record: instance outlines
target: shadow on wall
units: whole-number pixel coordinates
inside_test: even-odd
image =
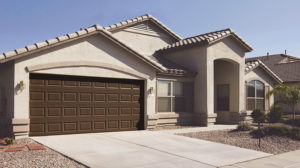
[[[11,120],[12,122],[12,117],[8,117],[7,112],[7,100],[4,93],[5,93],[5,88],[1,88],[0,91],[0,138],[7,137],[9,137],[13,136],[13,130]]]

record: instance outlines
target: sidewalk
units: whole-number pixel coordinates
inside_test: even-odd
[[[257,168],[261,167],[266,168],[299,168],[300,166],[300,150],[295,150],[297,151],[294,151],[277,155],[270,156],[263,158],[253,160],[235,164],[230,166],[226,166],[222,168]]]
[[[198,127],[188,128],[178,129],[162,130],[158,130],[158,132],[160,132],[174,134],[186,133],[195,132],[212,131],[223,130],[230,129],[234,129],[238,126],[236,125],[223,125],[220,124],[216,125],[210,125],[206,127]]]

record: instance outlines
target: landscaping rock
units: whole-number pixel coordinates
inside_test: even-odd
[[[32,168],[36,167],[51,168],[59,168],[66,167],[83,168],[87,167],[73,160],[68,158],[61,154],[48,148],[41,145],[29,138],[23,138],[25,139],[16,140],[16,145],[27,145],[31,146],[32,144],[36,144],[32,146],[41,146],[46,149],[44,150],[30,150],[27,148],[25,148],[21,151],[13,152],[9,152],[1,151],[0,149],[0,167],[15,168]],[[9,147],[10,146],[6,146],[8,151]]]
[[[242,131],[223,130],[221,131],[214,131],[198,132],[190,133],[178,134],[184,136],[206,140],[221,143],[236,146],[243,148],[245,148],[264,152],[268,153],[277,154],[291,151],[300,149],[300,141],[293,140],[289,138],[285,137],[273,136],[267,136],[261,139],[261,148],[259,148],[258,141],[258,139],[254,138],[250,135],[250,131]]]

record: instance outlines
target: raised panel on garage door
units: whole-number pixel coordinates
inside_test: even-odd
[[[134,80],[99,78],[88,77],[68,76],[57,75],[35,74],[30,74],[30,136],[35,136],[84,133],[101,132],[115,131],[136,130],[143,129],[144,123],[144,97],[143,93],[144,89],[144,82],[139,80]]]

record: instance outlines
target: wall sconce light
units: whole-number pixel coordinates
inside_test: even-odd
[[[152,94],[154,89],[154,87],[152,85],[149,89],[149,93]]]
[[[25,84],[23,80],[22,79],[19,83],[19,88],[22,92],[25,88]]]

